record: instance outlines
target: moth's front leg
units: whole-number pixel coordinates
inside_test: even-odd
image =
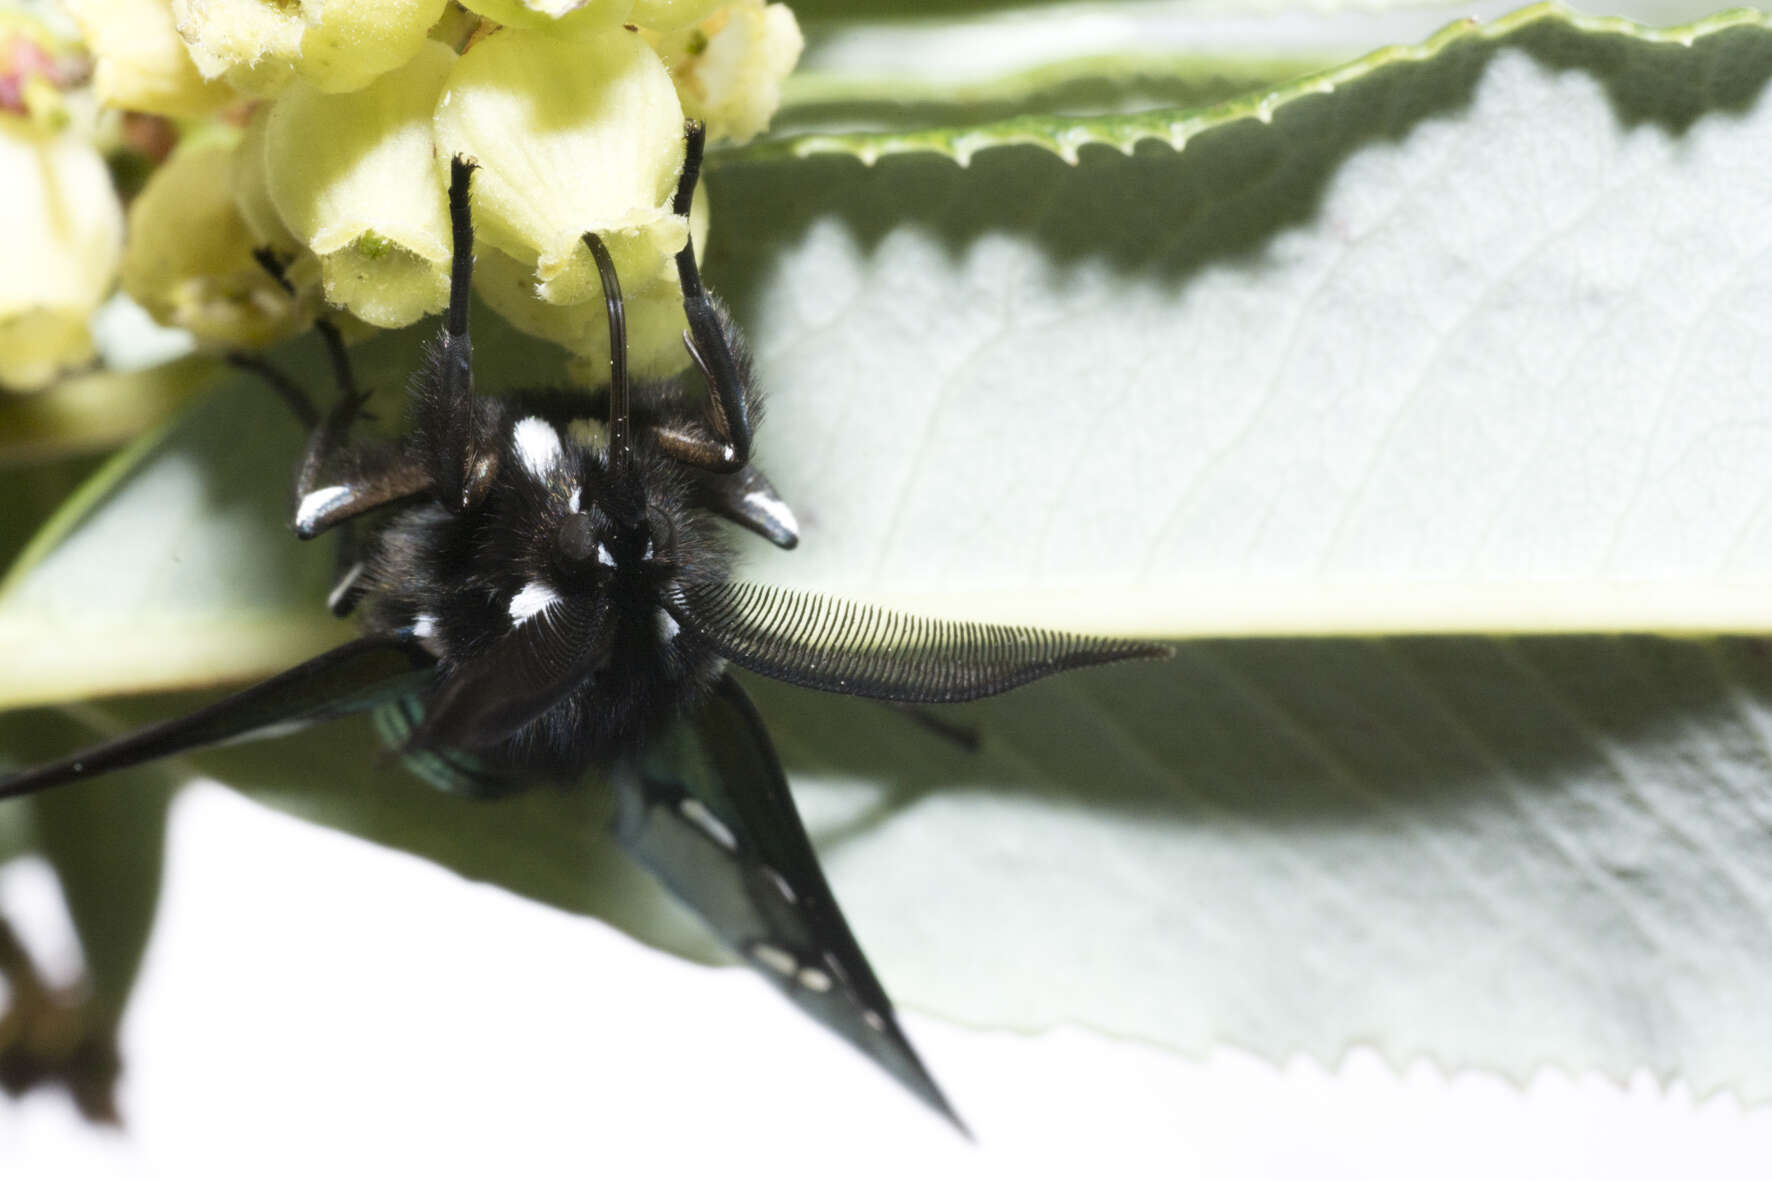
[[[753,414],[749,357],[736,327],[722,304],[703,287],[694,253],[694,242],[689,240],[676,257],[688,325],[683,342],[707,385],[713,433],[681,423],[661,423],[655,432],[660,448],[683,464],[713,472],[732,473],[744,468],[750,459]],[[689,121],[685,129],[685,164],[673,204],[673,213],[688,218],[701,163],[706,128],[699,121]]]

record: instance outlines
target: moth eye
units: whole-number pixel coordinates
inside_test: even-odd
[[[555,550],[562,564],[568,569],[579,572],[614,564],[609,551],[599,536],[589,514],[580,511],[567,515],[558,528],[555,538]]]

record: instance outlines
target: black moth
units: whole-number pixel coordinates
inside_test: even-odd
[[[708,386],[706,406],[679,381],[652,383],[630,396],[621,293],[611,260],[596,234],[584,235],[604,285],[613,361],[606,391],[548,390],[480,398],[473,389],[467,303],[472,266],[471,163],[454,161],[449,196],[454,242],[450,298],[442,328],[410,385],[410,429],[399,441],[350,441],[350,427],[362,406],[336,333],[321,321],[342,389],[336,408],[322,418],[288,380],[260,362],[244,362],[268,379],[313,426],[296,478],[294,529],[305,540],[370,514],[329,604],[363,620],[363,637],[201,710],[0,781],[0,800],[262,731],[369,710],[415,770],[447,789],[493,798],[538,781],[570,782],[603,770],[618,793],[618,841],[761,974],[947,1118],[959,1121],[915,1053],[825,881],[760,718],[729,670],[731,666],[816,689],[907,704],[980,699],[1065,669],[1165,653],[1157,646],[1007,627],[939,622],[733,581],[719,516],[789,548],[797,542],[795,518],[748,457],[759,401],[743,342],[723,306],[702,287],[691,245],[676,256],[689,327],[684,344]],[[703,129],[690,122],[675,213],[687,214],[699,171]],[[665,734],[693,733],[692,751]]]

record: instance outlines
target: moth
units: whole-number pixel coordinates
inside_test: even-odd
[[[630,383],[620,279],[599,236],[583,235],[600,274],[612,350],[606,389],[542,388],[492,398],[475,392],[468,315],[474,239],[468,199],[475,164],[456,158],[448,191],[454,249],[448,308],[409,386],[409,427],[399,439],[351,437],[364,405],[336,331],[320,320],[341,391],[326,415],[269,365],[248,360],[312,427],[295,475],[293,530],[304,541],[338,529],[353,540],[329,607],[361,620],[362,637],[197,711],[0,780],[2,800],[212,744],[368,710],[411,768],[445,789],[491,799],[539,782],[574,784],[602,772],[616,795],[617,841],[746,961],[814,1019],[850,1042],[941,1115],[960,1122],[912,1046],[826,882],[761,719],[732,672],[735,668],[819,690],[912,705],[980,699],[1067,669],[1167,654],[1161,646],[1023,628],[935,621],[734,579],[727,521],[789,549],[798,542],[796,517],[750,457],[761,398],[740,332],[724,305],[703,286],[691,242],[675,256],[688,326],[683,341],[705,391],[678,380]],[[700,170],[704,130],[691,121],[673,210],[686,216]]]

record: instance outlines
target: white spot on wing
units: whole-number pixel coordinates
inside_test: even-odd
[[[787,880],[779,872],[769,867],[766,871],[775,887],[785,900],[791,904],[798,903],[798,898],[796,892]]]
[[[814,992],[826,992],[831,988],[832,982],[830,976],[816,968],[808,967],[799,971],[797,979],[802,986]]]
[[[787,533],[797,536],[799,532],[797,518],[788,505],[778,498],[759,491],[751,491],[744,496],[743,503],[749,508],[767,518],[779,528]]]
[[[546,480],[560,464],[562,446],[558,434],[545,420],[534,416],[521,419],[513,428],[513,443],[522,466],[538,480]]]
[[[688,821],[729,852],[736,852],[738,847],[737,839],[729,827],[710,811],[701,801],[691,797],[685,797],[678,805],[679,812]]]
[[[348,486],[336,485],[315,490],[303,497],[298,507],[295,518],[296,528],[304,532],[313,530],[323,516],[350,498],[351,490]]]
[[[885,1032],[886,1024],[882,1015],[876,1011],[870,1009],[863,1012],[864,1021],[873,1029],[878,1032]]]
[[[798,962],[794,956],[785,950],[769,943],[758,942],[753,948],[753,954],[760,963],[783,976],[793,976],[798,968]]]
[[[559,596],[553,589],[538,581],[528,582],[512,599],[509,608],[510,617],[514,623],[520,623],[549,608],[559,601]]]

